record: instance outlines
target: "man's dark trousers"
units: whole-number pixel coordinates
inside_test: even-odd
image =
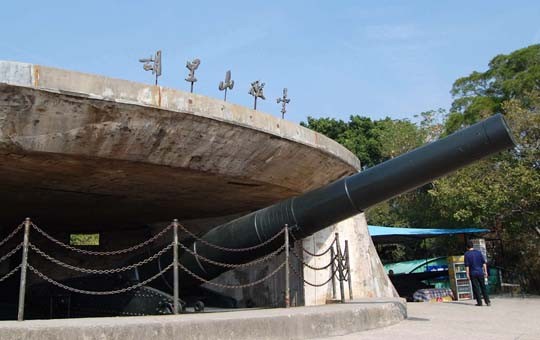
[[[480,292],[481,291],[483,297],[486,304],[490,304],[490,300],[488,295],[484,281],[484,277],[482,276],[472,276],[471,279],[474,295],[477,301],[477,305],[482,305],[482,302]]]

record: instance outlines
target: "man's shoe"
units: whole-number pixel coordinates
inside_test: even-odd
[[[482,306],[482,304],[477,304],[479,303],[475,304],[475,306]]]
[[[489,302],[485,305],[490,306],[491,306],[491,303]]]

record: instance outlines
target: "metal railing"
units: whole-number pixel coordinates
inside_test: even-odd
[[[291,245],[290,237],[294,238],[287,225],[267,240],[251,247],[243,248],[228,248],[216,245],[202,239],[187,229],[176,219],[152,237],[142,242],[124,249],[105,251],[94,251],[78,248],[65,243],[50,235],[27,218],[24,222],[15,228],[10,234],[0,241],[0,248],[13,239],[19,232],[24,231],[23,240],[4,255],[0,257],[0,264],[22,250],[22,258],[20,263],[0,278],[0,283],[12,276],[20,270],[20,276],[17,320],[24,320],[27,279],[28,271],[45,282],[72,293],[98,296],[120,294],[138,289],[150,283],[172,269],[173,273],[173,294],[172,313],[177,314],[181,311],[179,293],[179,270],[182,270],[200,282],[226,289],[238,289],[255,286],[270,279],[283,269],[285,270],[285,283],[284,304],[286,308],[290,307],[290,270],[306,284],[311,286],[318,287],[332,282],[333,297],[336,297],[336,278],[340,281],[341,301],[345,302],[344,291],[344,281],[349,282],[349,296],[352,300],[352,292],[348,242],[346,240],[344,251],[340,251],[339,234],[335,233],[335,239],[325,251],[319,254],[311,253],[302,247],[303,252],[313,257],[320,257],[330,253],[331,257],[329,263],[322,267],[317,267],[307,264]],[[64,269],[86,274],[97,275],[104,275],[115,274],[135,269],[158,259],[172,249],[172,262],[167,265],[154,275],[139,282],[113,290],[97,291],[82,289],[70,286],[51,277],[39,270],[33,260],[30,262],[30,253]],[[128,254],[151,244],[163,236],[172,229],[172,242],[168,243],[153,254],[138,262],[115,268],[98,269],[76,266],[65,262],[49,254],[30,240],[31,229],[35,231],[49,241],[60,247],[72,252],[84,255],[97,256],[115,256]],[[213,265],[231,269],[245,268],[269,261],[282,255],[284,257],[269,274],[255,281],[236,284],[224,284],[203,278],[179,262],[179,248],[196,258],[197,262],[202,261]],[[265,246],[276,240],[283,234],[283,245],[266,255],[255,260],[243,263],[227,263],[204,257],[178,241],[178,235],[179,229],[192,238],[205,244],[206,246],[228,252],[250,252]],[[315,271],[330,269],[331,274],[329,279],[322,284],[314,284],[305,280],[290,263],[290,251],[298,259],[302,266]]]
[[[314,258],[319,258],[328,254],[330,254],[330,259],[324,266],[318,267],[309,264],[304,261],[302,256],[299,254],[292,248],[292,253],[301,264],[304,267],[314,271],[321,271],[329,269],[330,273],[328,279],[321,283],[314,283],[306,280],[301,273],[300,273],[292,267],[291,268],[294,274],[307,285],[314,287],[323,287],[332,281],[332,299],[336,299],[337,294],[336,283],[336,278],[339,282],[340,298],[340,302],[345,303],[345,295],[344,282],[348,282],[349,299],[353,300],[353,294],[348,241],[345,239],[345,245],[342,252],[339,237],[339,233],[334,233],[334,239],[326,249],[318,253],[311,252],[302,247],[301,248],[302,252]]]
[[[0,241],[0,247],[6,244],[24,229],[23,241],[19,243],[11,250],[0,258],[0,264],[22,249],[22,262],[0,278],[0,283],[21,270],[20,276],[17,320],[24,321],[25,304],[27,287],[27,275],[28,271],[52,285],[73,293],[92,295],[109,295],[125,293],[139,288],[146,285],[174,267],[178,256],[174,256],[173,262],[153,276],[145,280],[129,286],[107,291],[97,291],[85,290],[69,286],[54,279],[45,274],[29,261],[31,252],[46,260],[65,269],[87,274],[98,275],[108,275],[132,270],[157,259],[172,248],[176,250],[178,245],[177,238],[152,255],[136,263],[116,268],[102,269],[85,268],[66,263],[50,255],[30,241],[30,232],[33,230],[58,246],[73,252],[85,255],[102,256],[112,256],[128,254],[154,242],[172,228],[176,231],[178,222],[174,221],[154,236],[145,241],[127,248],[111,251],[100,252],[77,248],[58,240],[33,223],[29,217],[24,222],[14,229],[10,234]],[[175,293],[174,300],[174,313],[178,314],[178,297]]]

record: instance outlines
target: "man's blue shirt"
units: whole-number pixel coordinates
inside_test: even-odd
[[[477,250],[469,250],[464,255],[465,261],[464,259],[465,266],[469,267],[469,272],[471,277],[484,277],[483,266],[485,262],[484,258],[481,252]]]

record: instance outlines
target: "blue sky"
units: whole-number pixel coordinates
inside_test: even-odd
[[[540,1],[350,1],[162,1],[116,0],[100,1],[3,1],[0,7],[0,60],[15,60],[148,83],[153,83],[152,74],[143,71],[138,59],[153,54],[158,48],[163,50],[163,75],[160,80],[161,85],[188,91],[186,61],[197,57],[202,61],[196,75],[199,80],[195,85],[195,92],[217,98],[223,98],[216,86],[230,68],[236,86],[228,95],[229,101],[250,107],[253,99],[247,94],[250,82],[259,79],[266,83],[265,92],[267,100],[258,103],[259,110],[278,116],[280,107],[275,101],[284,87],[288,87],[291,100],[286,118],[299,123],[308,116],[347,119],[353,113],[375,118],[411,118],[422,111],[448,107],[451,102],[449,91],[454,80],[475,70],[483,71],[492,57],[540,42]]]

